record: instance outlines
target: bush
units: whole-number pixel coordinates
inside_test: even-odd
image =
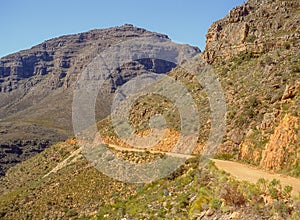
[[[291,196],[291,192],[293,188],[294,187],[292,187],[288,185],[289,186],[285,186],[283,192],[284,192],[284,196],[287,198],[290,198]]]
[[[273,179],[268,185],[268,189],[270,196],[274,199],[278,200],[279,198],[280,193],[281,189],[280,181],[276,179]]]
[[[246,38],[246,42],[251,43],[253,43],[256,39],[257,38],[253,35],[248,35]]]
[[[290,43],[289,42],[285,42],[283,45],[284,49],[285,49],[289,50],[291,47]]]
[[[265,63],[270,66],[271,65],[274,63],[272,58],[269,56],[268,55],[265,59]]]
[[[232,159],[235,155],[233,154],[226,153],[222,154],[216,154],[214,158],[217,159],[228,160]]]
[[[236,183],[226,183],[222,189],[220,191],[220,198],[222,198],[225,202],[226,204],[230,205],[241,206],[245,204],[246,202],[246,200],[244,196],[241,192],[239,192],[238,188],[238,184]]]
[[[212,209],[216,209],[216,210],[220,209],[222,203],[219,199],[215,198],[214,198],[210,201],[209,205]]]
[[[74,210],[70,209],[72,210],[68,210],[66,213],[65,217],[73,217],[78,216],[78,213]]]
[[[255,97],[257,96],[252,96],[249,98],[248,107],[255,107],[259,105],[259,102],[257,98]]]
[[[236,64],[239,65],[245,61],[248,61],[252,58],[254,58],[254,56],[252,52],[248,52],[246,53],[242,53],[237,56],[233,58],[232,57],[232,61]]]
[[[199,213],[208,208],[208,206],[210,203],[211,198],[203,187],[202,189],[201,187],[200,192],[196,200],[193,202],[189,211],[189,217],[192,219],[194,215]]]

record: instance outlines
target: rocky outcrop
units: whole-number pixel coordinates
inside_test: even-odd
[[[299,122],[298,118],[290,115],[286,115],[282,120],[271,136],[270,139],[262,153],[262,156],[260,164],[263,168],[268,169],[279,170],[285,167],[287,163],[291,164],[295,164],[300,159],[300,155],[296,153],[298,149],[296,144],[298,140],[297,132],[299,129]]]
[[[280,120],[279,124],[275,128],[273,133],[269,137],[266,141],[257,140],[257,136],[255,136],[255,133],[262,132],[267,129],[272,129],[275,121],[274,115],[270,113],[266,114],[266,115],[271,117],[271,121],[270,126],[266,126],[266,124],[261,124],[263,125],[262,130],[250,131],[247,135],[244,141],[240,144],[239,149],[239,158],[243,160],[259,166],[264,169],[269,170],[278,171],[283,170],[289,171],[294,169],[297,165],[300,159],[299,148],[298,146],[299,142],[299,118],[296,117],[289,114],[287,114]],[[280,118],[282,116],[277,116]],[[291,171],[292,173],[295,171]]]
[[[263,53],[267,52],[276,48],[285,47],[289,47],[293,44],[296,44],[293,39],[299,39],[300,35],[300,16],[298,12],[300,7],[300,4],[298,0],[285,1],[262,0],[250,0],[242,5],[235,8],[224,18],[212,24],[208,31],[207,36],[205,54],[206,60],[210,63],[218,61],[227,60],[241,53],[252,53],[254,56]],[[297,44],[299,46],[299,40]]]
[[[292,129],[288,128],[286,135],[283,128],[281,132],[278,131],[285,115],[290,115],[299,120],[300,111],[299,104],[299,85],[300,69],[299,65],[300,31],[300,2],[296,0],[250,0],[230,11],[226,17],[213,23],[208,31],[204,57],[213,67],[222,83],[227,103],[227,132],[219,151],[219,155],[238,159],[251,164],[276,171],[283,170],[287,173],[299,176],[299,165],[295,164],[295,160],[299,147],[299,133],[295,132],[296,140],[291,135]],[[279,137],[279,132],[284,137]]]
[[[240,158],[247,161],[251,161],[252,163],[257,164],[260,162],[261,157],[261,153],[251,141],[247,140],[246,140],[240,145],[240,149],[239,156]]]
[[[298,83],[295,85],[286,85],[286,87],[282,97],[282,100],[289,99],[295,97],[295,96],[297,93],[299,88],[300,82],[296,82]]]

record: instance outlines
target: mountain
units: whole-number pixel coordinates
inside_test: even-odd
[[[300,55],[299,51],[300,45],[300,5],[299,1],[260,1],[250,0],[242,5],[235,8],[224,18],[213,23],[208,31],[205,51],[197,56],[200,60],[205,59],[211,66],[221,84],[226,101],[227,107],[226,131],[216,157],[237,160],[257,166],[264,169],[296,176],[300,175],[299,131],[300,101]],[[144,128],[151,116],[162,113],[169,123],[169,128],[173,128],[166,139],[170,143],[163,146],[158,144],[155,148],[165,151],[170,151],[177,141],[180,134],[180,117],[179,112],[174,111],[172,105],[167,100],[156,97],[149,97],[141,100],[138,104],[134,106],[130,118],[133,124],[138,128],[145,130],[150,127]],[[189,91],[198,107],[199,117],[201,124],[197,146],[193,153],[201,152],[209,137],[211,126],[210,116],[211,112],[208,97],[203,86],[198,84],[195,77],[180,67],[176,67],[168,75],[183,83]],[[106,123],[107,133],[102,132],[102,136],[108,136],[106,142],[126,146]],[[164,113],[162,109],[170,109]]]
[[[292,188],[281,186],[278,180],[267,181],[261,178],[256,184],[240,181],[215,167],[212,162],[205,165],[199,164],[203,145],[207,140],[211,127],[210,104],[204,88],[186,69],[179,65],[173,68],[167,75],[185,87],[190,94],[199,110],[199,119],[202,125],[194,154],[174,172],[167,176],[150,183],[123,183],[103,174],[92,165],[81,151],[80,144],[75,138],[52,145],[40,153],[10,168],[0,180],[0,216],[5,219],[19,219],[23,218],[36,219],[91,219],[246,219],[300,219],[299,197],[291,195]],[[222,86],[227,105],[227,114],[226,133],[215,157],[254,165],[256,169],[263,169],[282,174],[299,177],[300,96],[299,78],[300,72],[299,36],[300,4],[298,0],[250,0],[235,8],[224,18],[214,23],[208,31],[206,50],[202,53],[197,53],[193,58],[196,66],[204,71],[202,57],[209,63]],[[117,149],[107,146],[117,157],[135,164],[139,164],[165,157],[164,151],[170,151],[180,136],[180,113],[168,98],[154,94],[140,98],[133,106],[129,118],[140,137],[149,134],[148,119],[159,113],[165,117],[168,128],[162,141],[157,145],[155,153],[126,150],[126,146],[113,129],[111,116],[106,117],[97,124],[102,138],[108,144],[124,147]]]
[[[49,40],[31,48],[2,58],[0,60],[0,132],[1,136],[0,147],[0,174],[4,174],[5,170],[13,165],[30,157],[56,142],[64,140],[69,137],[73,136],[72,117],[72,106],[73,92],[80,75],[98,54],[118,44],[135,39],[154,38],[165,40],[169,40],[166,35],[155,33],[127,24],[120,27],[111,28],[64,36]],[[111,72],[106,84],[102,89],[104,94],[98,95],[97,108],[97,119],[99,120],[107,116],[110,112],[110,104],[112,95],[116,89],[138,74],[142,74],[148,71],[156,73],[167,73],[177,65],[167,61],[155,59],[143,59],[130,62]],[[200,52],[198,48],[186,46],[191,51],[187,52],[194,55]]]
[[[212,24],[207,34],[207,42],[204,54],[207,61],[213,65],[222,83],[227,98],[227,133],[219,153],[265,168],[276,171],[283,171],[296,176],[300,176],[299,163],[300,158],[299,149],[299,120],[300,112],[299,106],[300,98],[299,94],[300,76],[300,56],[299,52],[300,44],[300,12],[300,1],[261,1],[249,0],[244,4],[235,8],[224,18]]]
[[[252,53],[255,57],[273,50],[298,46],[299,32],[299,1],[271,1],[249,0],[244,4],[235,8],[224,18],[213,23],[209,29],[207,35],[205,54],[207,62],[214,63],[224,60],[228,60],[242,53]]]

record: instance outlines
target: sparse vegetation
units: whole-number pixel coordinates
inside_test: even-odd
[[[251,43],[253,43],[256,39],[257,38],[253,35],[248,35],[246,38],[246,42]]]
[[[93,167],[80,152],[64,165],[63,161],[79,148],[75,139],[53,145],[44,151],[13,167],[0,180],[0,219],[6,219],[198,219],[204,217],[210,219],[300,219],[300,197],[292,197],[293,190],[291,186],[282,187],[279,180],[275,179],[268,181],[261,178],[255,185],[245,181],[239,181],[224,171],[218,170],[213,162],[200,164],[201,151],[209,136],[212,121],[207,89],[196,80],[197,75],[190,74],[186,69],[168,64],[172,71],[167,75],[183,86],[193,99],[198,108],[199,114],[200,129],[195,157],[189,159],[174,172],[163,178],[150,183],[129,184],[117,181],[103,174]],[[208,43],[204,54],[211,65],[215,74],[222,85],[227,104],[227,115],[226,134],[223,138],[221,146],[215,158],[238,161],[292,176],[300,176],[300,119],[300,84],[299,21],[299,3],[295,0],[279,0],[258,4],[255,0],[235,9],[221,22],[216,22],[208,35]],[[168,151],[180,136],[181,127],[179,111],[173,101],[161,95],[153,94],[140,97],[134,102],[130,112],[129,119],[135,133],[140,136],[147,135],[149,131],[149,119],[159,113],[165,118],[169,133],[164,138],[163,150]],[[26,120],[19,122],[19,117],[7,118],[0,123],[17,122],[19,127],[14,128],[18,135],[24,135],[23,130],[30,130],[48,138],[66,132],[70,126],[64,118],[66,103],[72,103],[66,94],[71,91],[68,83],[64,91],[53,98],[45,98],[47,104],[53,108],[47,115],[41,104],[37,108],[40,116],[35,116],[35,108],[27,116]],[[165,157],[163,153],[135,152],[114,149],[108,148],[119,158],[134,164],[148,163],[156,159]],[[116,145],[123,144],[117,137],[109,116],[97,124],[102,139]],[[75,74],[89,62],[95,52],[80,54],[85,60],[80,60],[77,55],[89,39],[84,39],[68,61],[60,63],[67,68],[78,58],[79,67],[74,67]],[[127,29],[139,36],[154,34],[126,24],[122,29],[122,36],[117,38],[125,41]],[[116,69],[117,78],[108,90],[115,91],[118,85],[126,82],[127,73],[121,74],[122,67]],[[95,34],[95,45],[112,45],[114,41],[109,34],[116,34],[108,29],[102,43]],[[124,68],[130,72],[143,69],[138,69],[142,63],[134,62]],[[50,103],[56,103],[58,98],[66,101],[61,105],[52,107]],[[64,85],[49,81],[52,89]],[[18,147],[14,147],[13,157],[23,150]],[[153,65],[153,60],[143,60],[145,65]],[[63,49],[71,50],[71,46],[66,41]],[[200,62],[202,54],[195,56],[201,70]],[[49,62],[42,60],[42,64],[52,65],[52,56]],[[42,73],[37,78],[42,81],[47,77]],[[37,150],[42,151],[49,142],[45,144]],[[167,63],[158,63],[158,69]],[[1,134],[7,134],[5,129],[0,130]],[[110,111],[105,109],[103,117]],[[59,81],[67,78],[58,76]],[[287,115],[290,120],[283,121]],[[69,42],[77,42],[77,38]]]
[[[82,158],[72,165],[68,166],[44,179],[40,177],[46,172],[41,169],[44,163],[43,158],[51,158],[56,153],[55,146],[45,151],[44,155],[39,155],[22,164],[16,166],[16,170],[27,169],[31,164],[36,167],[37,171],[34,176],[22,183],[16,183],[12,172],[6,181],[12,185],[6,189],[10,192],[1,196],[0,208],[2,216],[18,218],[24,212],[28,213],[28,218],[40,218],[44,216],[48,217],[86,219],[94,216],[98,219],[143,218],[183,218],[193,219],[207,212],[217,217],[230,215],[234,210],[242,216],[245,211],[249,216],[257,214],[269,217],[279,215],[283,217],[292,216],[300,216],[291,199],[291,187],[282,188],[277,180],[269,182],[262,179],[256,184],[250,184],[246,182],[240,182],[234,179],[227,173],[217,170],[212,162],[203,167],[199,167],[199,157],[189,159],[175,172],[164,178],[148,184],[126,184],[115,181],[103,175],[92,167],[86,168],[87,162]],[[12,202],[19,205],[17,210],[6,205]],[[267,202],[262,199],[266,195],[270,195],[272,202]],[[288,204],[280,202],[288,199]],[[58,164],[64,157],[56,160]],[[49,166],[51,170],[55,163]],[[33,201],[28,203],[23,201]],[[65,148],[71,150],[74,148]],[[23,173],[18,175],[27,175]],[[71,175],[71,179],[67,178]]]

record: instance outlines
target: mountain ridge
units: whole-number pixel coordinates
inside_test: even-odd
[[[29,49],[12,54],[0,59],[0,131],[2,135],[0,154],[1,174],[10,166],[31,156],[56,142],[61,141],[73,136],[72,117],[72,106],[73,92],[79,76],[85,68],[97,55],[112,46],[131,39],[154,37],[161,39],[169,40],[167,35],[151,32],[145,29],[126,24],[118,27],[92,30],[87,32],[63,36],[48,40]],[[125,65],[114,71],[103,89],[104,95],[98,95],[98,108],[97,116],[99,121],[110,113],[110,104],[112,95],[117,88],[138,74],[142,74],[148,71],[160,73],[167,73],[173,68],[174,64],[158,60],[138,60]],[[199,49],[191,46],[191,53],[200,53]]]

